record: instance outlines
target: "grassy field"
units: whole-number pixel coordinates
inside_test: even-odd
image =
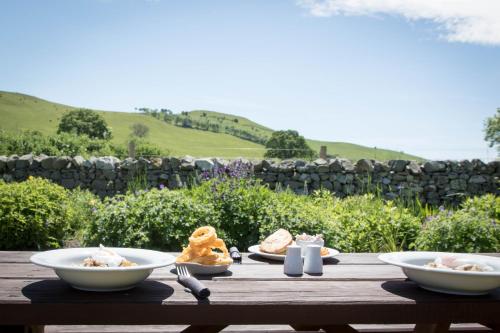
[[[125,144],[129,138],[131,125],[135,123],[142,123],[150,128],[147,140],[176,156],[187,154],[200,157],[204,156],[261,158],[265,151],[264,146],[226,134],[183,128],[168,124],[152,117],[136,113],[114,112],[95,110],[101,113],[113,131],[113,142],[120,144]],[[60,119],[63,113],[75,108],[73,107],[55,103],[19,93],[0,92],[0,129],[12,131],[28,129],[38,130],[45,134],[55,133]],[[372,158],[380,160],[397,159],[421,159],[417,157],[393,151],[366,147],[349,143],[331,142],[308,140],[309,145],[317,152],[321,145],[326,145],[328,153],[356,160],[362,158]],[[233,126],[267,137],[271,135],[272,130],[243,117],[209,111],[198,110],[190,112],[190,116],[194,119],[205,117],[224,126]],[[237,123],[234,119],[238,119]]]

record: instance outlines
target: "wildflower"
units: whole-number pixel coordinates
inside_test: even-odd
[[[159,186],[159,189],[162,190],[166,187],[165,186],[162,182]]]
[[[34,177],[30,175],[28,178],[29,181],[30,179],[30,181],[34,179]]]

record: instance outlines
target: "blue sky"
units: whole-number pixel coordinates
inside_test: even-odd
[[[364,2],[310,0],[198,1],[93,0],[78,1],[0,1],[0,90],[22,92],[66,104],[116,111],[133,111],[134,107],[146,106],[182,110],[205,109],[242,115],[274,129],[297,129],[306,138],[350,142],[402,151],[434,159],[495,158],[495,151],[483,139],[483,121],[500,107],[500,32],[484,1],[477,1],[477,8],[451,8],[434,6],[441,1],[413,0],[414,6],[389,7],[399,1],[378,1],[377,7],[363,5]],[[351,8],[353,2],[362,7]]]

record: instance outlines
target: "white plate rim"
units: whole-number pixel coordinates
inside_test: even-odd
[[[179,264],[179,266],[184,265],[189,266],[189,265],[201,267],[207,268],[212,267],[217,267],[215,268],[224,267],[228,267],[232,265],[233,264],[229,264],[211,265],[204,265],[199,263],[189,262],[176,262],[175,264],[176,268]]]
[[[284,261],[286,255],[282,254],[273,254],[260,251],[258,243],[257,245],[253,245],[248,248],[248,251],[252,253],[260,256],[265,258],[274,259],[282,261]],[[327,255],[322,256],[322,259],[326,259],[331,258],[339,254],[340,253],[338,250],[331,248],[326,247],[330,253]]]
[[[486,272],[466,271],[446,270],[448,269],[431,268],[423,266],[406,263],[398,260],[394,257],[400,256],[425,255],[437,257],[438,256],[452,255],[457,256],[473,256],[483,260],[492,261],[500,261],[500,258],[481,255],[470,253],[435,252],[427,251],[404,251],[400,252],[393,252],[380,254],[377,258],[383,262],[403,268],[411,269],[420,271],[441,274],[446,274],[466,276],[481,276],[500,277],[500,271]]]
[[[88,272],[113,272],[134,271],[152,269],[168,266],[175,263],[175,257],[167,253],[153,250],[130,248],[109,247],[109,249],[119,252],[142,252],[143,255],[150,256],[161,257],[163,260],[144,265],[131,266],[125,267],[86,267],[73,265],[55,264],[43,260],[44,257],[52,255],[55,253],[66,252],[75,252],[79,253],[84,252],[94,251],[98,249],[97,247],[87,247],[85,248],[69,248],[50,250],[37,253],[30,257],[31,262],[39,266],[51,268],[55,270],[64,270]],[[125,257],[127,255],[121,254]]]

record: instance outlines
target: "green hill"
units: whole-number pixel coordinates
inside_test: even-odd
[[[97,110],[103,116],[113,131],[113,142],[120,144],[125,144],[129,137],[131,124],[142,123],[150,128],[147,140],[157,145],[163,149],[168,149],[172,155],[214,156],[231,158],[242,156],[250,158],[261,158],[265,151],[264,146],[250,141],[241,139],[232,135],[179,127],[140,113],[113,112]],[[40,131],[45,134],[55,134],[60,118],[64,112],[74,109],[73,107],[48,101],[24,94],[7,92],[0,92],[0,129],[11,131],[30,129]],[[370,148],[349,143],[327,142],[308,140],[312,148],[318,152],[321,145],[326,145],[328,153],[352,159],[367,158],[376,158],[380,160],[395,159],[413,159],[422,160],[418,157],[388,150]],[[198,110],[189,112],[189,116],[194,119],[206,120],[217,122],[222,126],[246,131],[266,138],[271,135],[272,130],[245,118],[211,111]]]

